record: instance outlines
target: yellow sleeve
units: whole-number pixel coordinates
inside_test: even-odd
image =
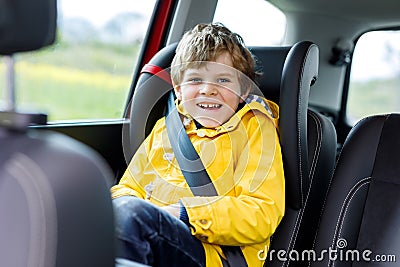
[[[160,126],[160,119],[154,127],[153,131],[149,135],[141,145],[136,152],[132,158],[128,166],[120,180],[118,184],[113,186],[111,189],[111,194],[112,198],[115,198],[128,195],[135,196],[139,198],[146,199],[146,193],[144,187],[154,180],[156,177],[155,171],[149,161],[149,155],[151,146],[156,134],[159,130]]]
[[[285,198],[283,164],[277,131],[272,120],[262,115],[251,118],[247,125],[248,145],[241,153],[234,172],[235,186],[235,196],[199,197],[186,197],[181,200],[187,211],[193,234],[203,241],[214,244],[238,246],[265,242],[274,232],[284,214]]]

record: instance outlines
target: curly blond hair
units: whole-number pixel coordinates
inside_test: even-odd
[[[209,24],[199,24],[189,31],[185,33],[178,45],[171,66],[171,77],[175,85],[179,85],[184,71],[188,68],[199,67],[199,62],[214,61],[217,57],[226,52],[228,52],[231,56],[233,67],[249,77],[251,81],[255,81],[256,77],[255,66],[255,61],[251,53],[244,43],[242,37],[238,34],[231,31],[221,23],[211,23]]]

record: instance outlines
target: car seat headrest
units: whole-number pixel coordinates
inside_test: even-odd
[[[275,103],[279,103],[280,93],[280,87],[283,67],[288,53],[291,47],[251,47],[250,49],[255,57],[256,61],[256,70],[262,74],[257,80],[257,83],[261,91],[267,99],[274,101]]]
[[[166,103],[165,90],[173,88],[162,89],[168,85],[161,79],[154,79],[150,86],[149,80],[154,74],[145,70],[150,66],[156,66],[160,69],[169,69],[175,53],[178,43],[173,43],[165,47],[155,54],[145,67],[138,79],[134,93],[131,106],[130,115],[129,139],[131,151],[127,151],[127,158],[130,158],[150,131],[154,125],[156,120],[162,117]],[[253,53],[256,59],[256,70],[262,72],[262,74],[257,81],[258,86],[265,97],[279,104],[281,76],[284,64],[291,47],[250,47],[251,52]],[[142,114],[148,114],[145,116]]]
[[[30,51],[44,47],[53,43],[56,35],[56,27],[57,7],[56,0],[2,0],[0,3],[0,55],[9,55],[19,52]]]

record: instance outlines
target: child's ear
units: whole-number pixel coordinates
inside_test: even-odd
[[[180,98],[182,98],[181,94],[181,90],[180,86],[175,86],[174,84],[174,91],[177,98],[177,99],[181,101],[182,99]]]

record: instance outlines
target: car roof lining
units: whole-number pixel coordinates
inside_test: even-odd
[[[312,13],[329,16],[336,16],[340,15],[341,18],[346,19],[376,21],[389,20],[400,21],[398,13],[400,2],[397,0],[380,0],[382,1],[372,0],[355,1],[341,0],[330,1],[310,0],[295,1],[285,0],[267,0],[273,4],[284,12]]]

